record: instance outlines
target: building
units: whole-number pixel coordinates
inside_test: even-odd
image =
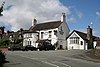
[[[0,40],[4,40],[4,41],[8,40],[12,43],[15,44],[19,42],[19,40],[21,42],[20,45],[22,45],[22,42],[21,41],[23,41],[23,33],[27,31],[28,30],[23,30],[22,28],[19,30],[15,32],[14,31],[10,31],[4,32],[4,27],[0,27]],[[11,43],[7,44],[8,45]]]
[[[38,33],[37,32],[27,31],[28,32],[24,32],[23,37],[23,46],[30,45],[35,46],[33,47],[37,47],[39,45],[36,43],[38,39]]]
[[[70,31],[68,26],[66,22],[66,18],[65,13],[62,13],[61,20],[57,21],[52,21],[43,23],[37,24],[37,20],[35,18],[34,21],[33,20],[32,25],[29,30],[29,32],[30,30],[32,35],[33,34],[35,35],[36,34],[36,38],[38,37],[38,41],[37,39],[35,39],[34,40],[34,35],[31,39],[29,38],[25,37],[24,38],[23,42],[23,46],[27,45],[26,42],[28,42],[24,40],[27,38],[28,41],[29,39],[30,39],[30,42],[32,46],[33,41],[34,42],[36,42],[36,44],[43,44],[43,42],[48,42],[52,44],[52,45],[56,47],[56,49],[66,49],[67,46],[66,43],[67,45],[66,41],[66,37],[68,37]],[[29,33],[28,31],[24,36],[30,35],[30,31]],[[38,34],[38,36],[36,33],[33,33],[35,32],[39,33]],[[35,46],[34,44],[33,46]],[[37,46],[38,48],[38,45]]]
[[[89,27],[91,26],[88,26],[87,31],[87,33],[84,33],[76,30],[72,31],[72,32],[67,38],[67,48],[68,50],[73,49],[80,49],[85,50],[93,48],[95,48],[96,44],[96,40],[98,37],[93,36],[92,33],[92,28]]]
[[[95,51],[95,55],[100,57],[100,39],[97,39],[97,43]]]

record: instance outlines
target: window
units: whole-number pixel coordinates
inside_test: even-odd
[[[70,44],[79,44],[79,37],[71,37],[70,40]]]
[[[49,38],[51,38],[51,35],[52,31],[49,31]]]
[[[41,40],[43,37],[43,32],[41,32]]]
[[[32,37],[32,33],[31,34],[30,32],[29,37]]]
[[[28,45],[31,45],[31,41],[28,41]]]
[[[62,27],[62,25],[59,32],[62,36],[64,33]]]
[[[57,30],[54,30],[54,35],[57,35]]]
[[[81,45],[83,45],[83,41],[81,41]]]

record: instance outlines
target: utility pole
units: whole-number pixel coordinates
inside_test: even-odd
[[[2,11],[3,13],[3,7],[5,3],[6,2],[3,2],[0,8],[0,16],[3,16]]]

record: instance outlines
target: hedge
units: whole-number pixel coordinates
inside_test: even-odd
[[[5,55],[0,49],[0,67],[2,67],[2,64],[5,63],[5,58],[6,60]]]

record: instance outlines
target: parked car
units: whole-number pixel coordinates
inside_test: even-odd
[[[9,51],[21,50],[21,47],[17,46],[11,46],[9,47],[8,48]]]
[[[22,51],[25,51],[32,50],[30,51],[37,50],[37,48],[31,45],[26,45],[28,46],[24,46],[22,49]]]
[[[46,51],[51,50],[55,50],[55,48],[56,47],[52,46],[53,45],[47,42],[42,43],[44,44],[38,46],[38,48],[40,51],[45,50]]]

